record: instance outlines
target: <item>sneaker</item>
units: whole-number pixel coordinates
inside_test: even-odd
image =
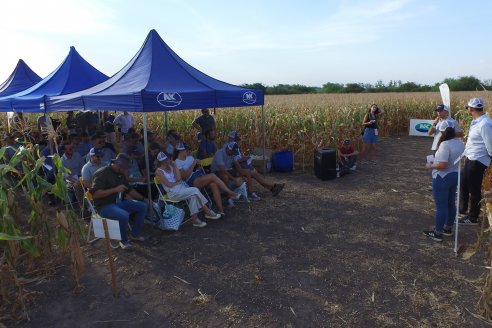
[[[353,166],[349,168],[351,172],[352,171],[356,171],[356,165],[354,164]]]
[[[239,200],[241,198],[241,194],[239,193],[235,193],[237,194],[233,197],[230,197],[230,199],[235,200]]]
[[[199,220],[201,219],[195,219],[197,220],[193,222],[193,226],[195,227],[202,228],[207,226],[207,223],[203,221]]]
[[[229,198],[228,200],[227,198],[227,207],[230,208],[234,207],[235,204],[234,203],[233,199]]]
[[[252,193],[248,196],[249,201],[250,200],[253,201],[259,201],[262,199],[254,192]]]
[[[439,234],[437,233],[433,230],[429,230],[427,231],[423,231],[424,235],[425,235],[431,239],[438,242],[442,242],[443,240],[442,234]]]
[[[209,212],[205,214],[205,218],[209,219],[216,220],[221,218],[221,215],[214,212],[215,211],[210,210]]]
[[[129,250],[133,249],[133,245],[128,241],[129,242],[124,243],[120,241],[119,244],[120,248],[124,250]]]
[[[145,237],[142,236],[134,237],[132,235],[131,240],[132,241],[144,242],[145,241]]]
[[[273,186],[271,191],[273,196],[277,196],[282,190],[284,188],[285,184],[274,184],[274,186]]]
[[[450,237],[453,236],[453,233],[452,229],[448,229],[444,228],[443,231],[442,235]]]
[[[459,224],[464,225],[478,225],[478,219],[474,218],[476,219],[471,218],[467,215],[464,216],[458,220]]]

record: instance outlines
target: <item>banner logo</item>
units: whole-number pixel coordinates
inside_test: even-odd
[[[182,101],[182,98],[180,94],[176,92],[160,92],[157,97],[157,101],[161,106],[166,107],[176,107],[180,105]]]
[[[247,104],[252,104],[256,103],[257,99],[256,94],[254,92],[248,91],[243,94],[243,102]]]
[[[415,130],[416,130],[420,132],[428,132],[428,131],[432,126],[431,124],[427,123],[420,123],[416,125],[415,126]]]

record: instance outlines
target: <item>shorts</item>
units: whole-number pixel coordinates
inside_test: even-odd
[[[197,178],[204,175],[205,174],[201,171],[194,171],[186,181],[187,184],[192,187],[194,186],[194,182],[196,179]]]
[[[375,133],[375,129],[371,128],[365,128],[364,131],[364,135],[363,133],[362,139],[364,143],[374,144],[378,142],[378,137]]]

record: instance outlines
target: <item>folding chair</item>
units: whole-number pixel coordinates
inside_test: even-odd
[[[165,206],[165,204],[171,204],[178,207],[183,209],[186,211],[188,208],[188,200],[179,200],[181,201],[171,199],[168,195],[162,188],[161,184],[156,176],[155,178],[154,176],[154,183],[159,193],[158,203],[159,207],[159,210],[162,210],[162,206],[159,202],[163,202]],[[190,220],[191,220],[191,215],[190,217],[183,221],[181,225],[185,224],[186,223]],[[161,216],[159,212],[157,216]],[[182,205],[185,204],[186,206]]]

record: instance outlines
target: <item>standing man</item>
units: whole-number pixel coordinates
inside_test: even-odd
[[[123,136],[127,134],[129,129],[133,127],[135,120],[133,116],[126,111],[125,111],[121,114],[120,114],[114,119],[113,124],[114,126],[119,125],[120,125],[121,139],[122,142],[123,140]]]
[[[200,136],[198,137],[199,141],[201,138],[207,130],[215,129],[216,125],[214,117],[210,115],[209,109],[204,107],[201,111],[202,115],[198,117],[192,122],[192,126],[200,130]]]
[[[433,122],[431,127],[428,132],[429,136],[434,134],[434,137],[431,149],[434,153],[437,151],[438,143],[442,134],[439,128],[444,120],[449,120],[453,122],[455,131],[455,137],[460,139],[463,135],[462,129],[458,122],[449,116],[449,110],[447,106],[443,104],[441,104],[436,107],[435,111],[437,112],[438,116]]]
[[[135,218],[130,239],[132,241],[144,241],[144,238],[140,236],[141,229],[148,209],[143,196],[137,193],[129,184],[126,177],[131,166],[131,160],[127,154],[119,154],[112,162],[112,163],[96,171],[93,177],[93,183],[91,191],[94,199],[94,205],[102,217],[119,221],[121,237],[120,247],[123,249],[128,249],[132,247],[130,243],[127,231],[130,215],[134,215]],[[120,200],[118,195],[128,195],[133,199],[126,199],[122,196]]]
[[[459,220],[459,224],[470,225],[477,225],[480,211],[480,207],[482,182],[485,169],[490,165],[492,153],[492,121],[490,117],[483,112],[483,100],[480,98],[471,98],[466,107],[473,119],[470,125],[470,127],[464,153],[465,157],[465,164],[461,174],[460,189],[460,214],[467,214],[468,206],[470,202],[469,213]]]

